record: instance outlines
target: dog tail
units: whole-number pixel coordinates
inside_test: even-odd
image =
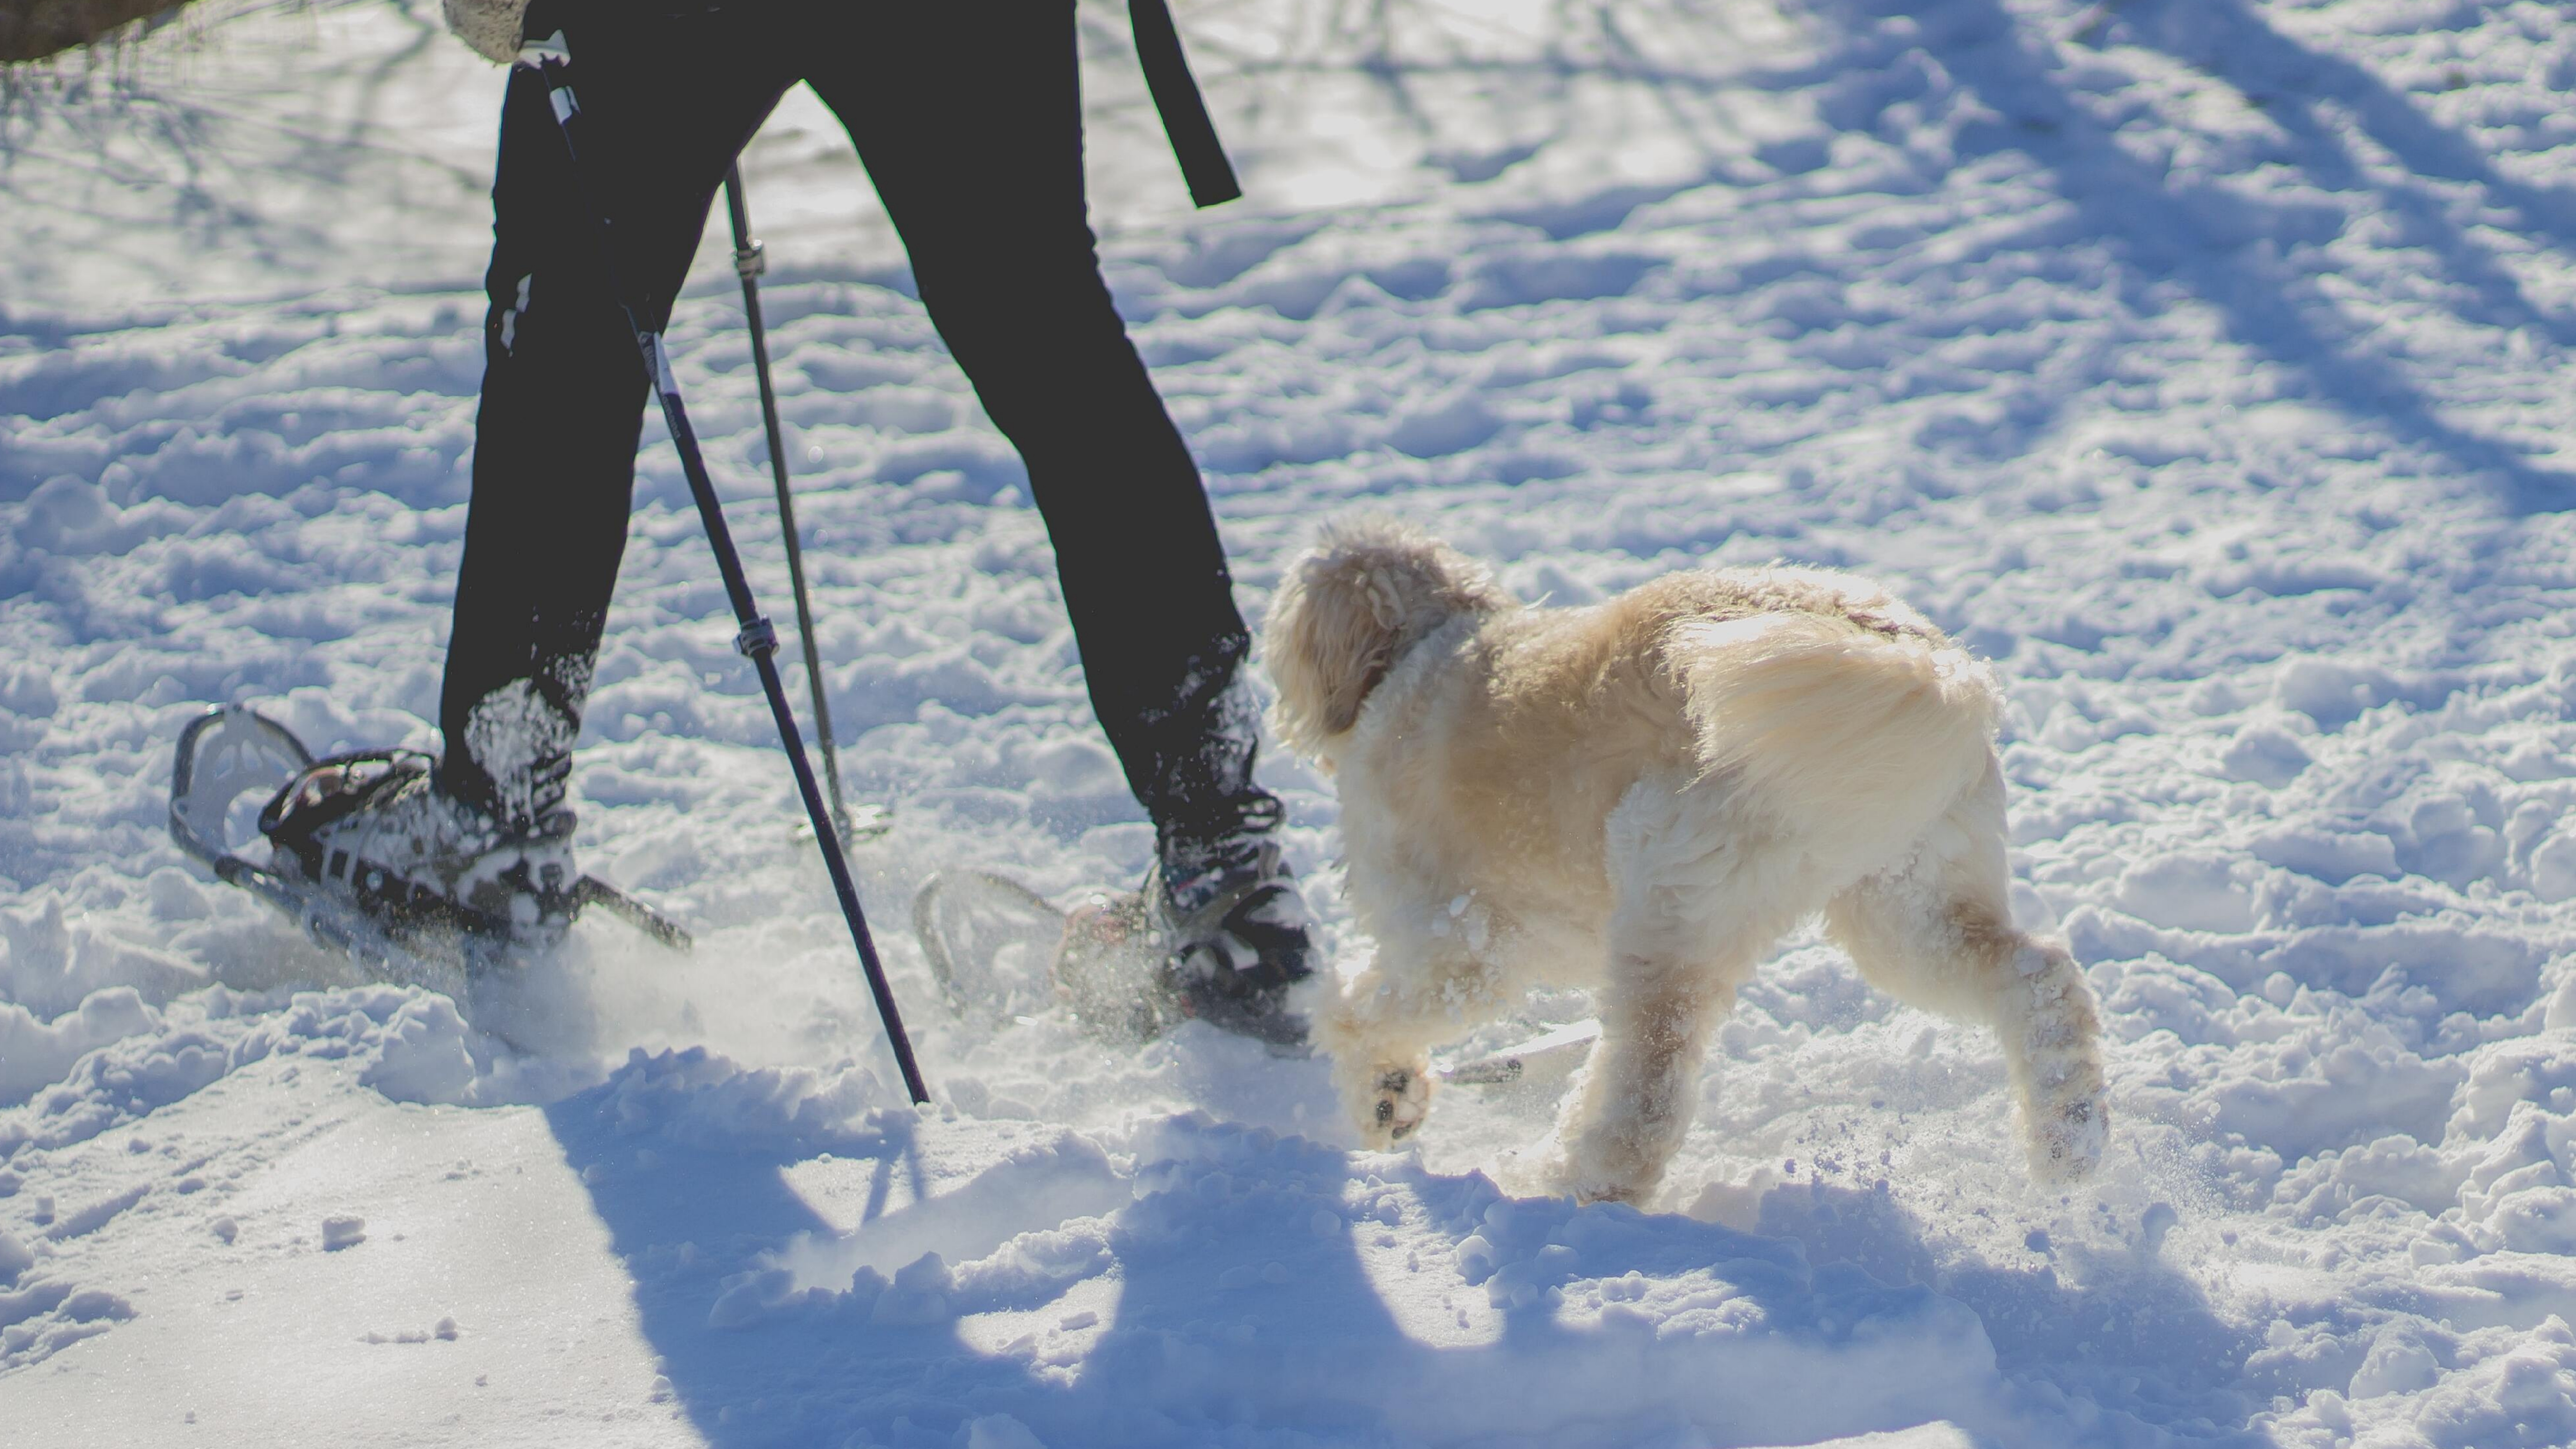
[[[1979,781],[1988,767],[2001,700],[1990,671],[1962,648],[1912,634],[1885,635],[1823,613],[1784,612],[1683,625],[1672,639],[1675,663],[1684,679],[1705,778],[1730,777],[1752,802],[1787,824],[1809,849],[1828,858],[1855,858],[1903,845]]]

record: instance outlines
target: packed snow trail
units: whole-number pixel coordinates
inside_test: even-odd
[[[1563,1080],[1441,1095],[1414,1155],[1354,1154],[1320,1066],[1197,1028],[1121,1053],[1044,1016],[988,1036],[946,1021],[917,954],[888,942],[940,1107],[903,1110],[668,446],[647,434],[631,544],[575,782],[584,865],[681,915],[703,943],[682,963],[597,925],[562,964],[472,1007],[540,1051],[501,1049],[438,996],[366,986],[182,863],[161,828],[171,738],[209,702],[261,700],[314,745],[426,743],[467,483],[496,73],[439,34],[428,3],[198,17],[10,101],[0,159],[0,511],[0,1332],[0,1424],[32,1443],[1331,1444],[2059,1444],[2557,1445],[2576,1431],[2576,669],[2570,342],[2576,313],[2576,25],[2557,6],[2216,0],[1364,5],[1184,5],[1179,19],[1252,199],[1191,217],[1108,5],[1085,10],[1096,202],[1113,283],[1216,495],[1249,612],[1321,515],[1374,506],[1432,526],[1529,595],[1577,603],[1690,563],[1790,559],[1875,572],[1996,663],[2009,688],[2017,910],[2070,935],[2112,1028],[2113,1151],[2100,1182],[2061,1196],[2028,1185],[1989,1040],[1877,998],[1818,940],[1779,952],[1717,1037],[1692,1131],[1651,1213],[1510,1196]],[[799,98],[745,160],[778,271],[767,298],[848,780],[897,821],[856,863],[879,920],[933,867],[1002,868],[1053,892],[1136,877],[1150,841],[1091,719],[1020,470],[935,342],[845,143]],[[745,545],[768,536],[757,396],[719,227],[669,337]],[[1330,785],[1274,755],[1296,862],[1338,929]],[[1587,1013],[1563,992],[1461,1051]]]

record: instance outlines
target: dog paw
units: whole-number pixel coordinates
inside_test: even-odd
[[[1579,1137],[1572,1143],[1553,1133],[1524,1154],[1517,1155],[1509,1164],[1512,1172],[1505,1189],[1518,1196],[1571,1198],[1581,1205],[1612,1202],[1642,1203],[1653,1195],[1660,1175],[1597,1137]]]
[[[2043,1107],[2035,1118],[2030,1151],[2033,1178],[2050,1186],[2065,1186],[2088,1178],[2098,1167],[2107,1147],[2108,1121],[2107,1107],[2100,1092],[2088,1092]]]
[[[1427,1112],[1430,1084],[1429,1074],[1422,1067],[1389,1065],[1378,1068],[1373,1078],[1373,1097],[1365,1129],[1371,1145],[1382,1149],[1406,1139],[1419,1127]]]
[[[1606,1203],[1642,1203],[1653,1192],[1653,1184],[1641,1184],[1594,1170],[1586,1170],[1560,1152],[1550,1154],[1525,1175],[1524,1196],[1571,1197],[1579,1206]]]
[[[1630,1204],[1639,1204],[1655,1191],[1651,1187],[1603,1178],[1569,1178],[1561,1190],[1577,1202],[1577,1207],[1591,1207],[1599,1201],[1626,1201]]]

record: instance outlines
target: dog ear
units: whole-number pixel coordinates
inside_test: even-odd
[[[1328,549],[1298,560],[1274,597],[1264,630],[1263,653],[1278,694],[1272,712],[1273,729],[1293,751],[1317,759],[1331,739],[1352,729],[1367,696],[1389,669],[1405,610],[1398,589],[1377,560]]]

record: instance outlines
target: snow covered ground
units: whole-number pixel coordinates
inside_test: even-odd
[[[1880,999],[1813,938],[1781,951],[1719,1036],[1686,1148],[1652,1212],[1506,1196],[1511,1154],[1545,1129],[1562,1078],[1443,1094],[1414,1154],[1355,1153],[1315,1064],[1200,1029],[1114,1052],[1043,1016],[989,1034],[948,1019],[902,926],[909,889],[935,867],[1004,868],[1053,893],[1136,875],[1149,837],[1095,731],[1019,469],[929,332],[859,169],[810,98],[785,107],[745,163],[777,270],[767,295],[846,770],[896,824],[857,861],[940,1104],[905,1109],[668,448],[648,432],[632,540],[576,784],[585,862],[700,930],[686,960],[588,922],[564,961],[470,1008],[529,1050],[478,1033],[445,997],[364,983],[183,863],[162,829],[172,736],[209,702],[256,701],[317,745],[428,742],[471,443],[496,72],[440,34],[430,0],[259,10],[212,0],[117,57],[19,81],[0,138],[0,1440],[13,1444],[1412,1445],[2560,1445],[2576,1431],[2576,564],[2575,21],[2537,0],[1921,0],[1198,0],[1180,11],[1251,200],[1189,215],[1110,7],[1084,0],[1097,210],[1116,287],[1214,489],[1249,612],[1320,515],[1366,505],[1430,524],[1532,595],[1579,602],[1690,563],[1785,558],[1884,574],[2008,678],[2018,909],[2072,937],[2113,1028],[2113,1154],[2085,1191],[2043,1194],[2023,1176],[1990,1041]],[[771,607],[786,608],[745,334],[718,239],[673,330],[680,370]],[[1318,905],[1340,925],[1327,783],[1270,758]],[[1460,1052],[1586,1014],[1563,993]]]

